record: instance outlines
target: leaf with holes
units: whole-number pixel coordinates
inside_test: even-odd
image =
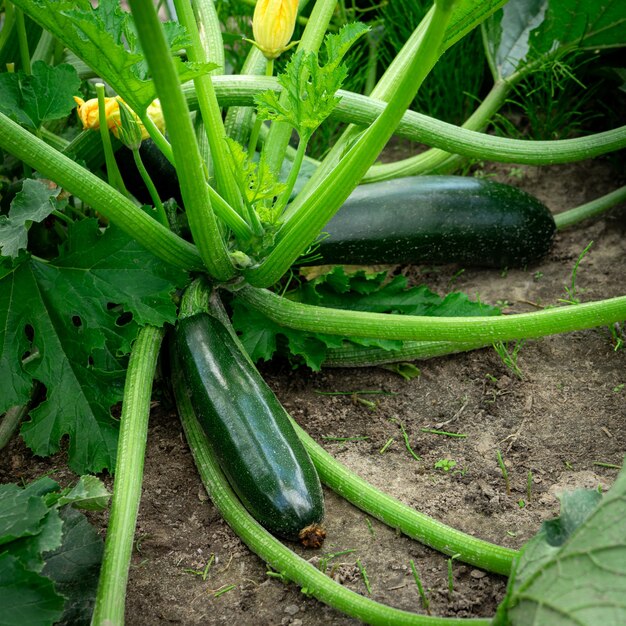
[[[96,472],[113,467],[117,441],[118,422],[111,416],[111,406],[122,398],[126,357],[140,326],[147,324],[158,326],[175,321],[177,309],[171,298],[175,288],[184,285],[186,274],[165,264],[113,226],[101,233],[96,220],[83,220],[70,227],[68,240],[58,259],[48,263],[27,257],[0,279],[0,368],[9,374],[0,389],[0,412],[28,400],[33,379],[43,383],[47,391],[45,399],[34,409],[22,428],[23,439],[35,454],[46,456],[57,451],[62,437],[69,434],[69,465],[77,473]]]

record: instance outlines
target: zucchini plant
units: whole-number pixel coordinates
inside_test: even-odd
[[[319,546],[323,505],[319,479],[381,520],[456,559],[507,575],[519,554],[456,531],[393,500],[343,468],[288,419],[241,346],[221,301],[265,317],[281,328],[320,334],[337,350],[352,338],[386,350],[392,359],[453,353],[499,342],[616,324],[626,319],[626,296],[511,316],[475,309],[444,317],[327,305],[289,298],[288,279],[297,266],[321,259],[336,262],[477,260],[494,265],[535,262],[548,250],[554,231],[608,208],[625,197],[622,189],[555,221],[538,201],[505,186],[460,179],[395,179],[455,165],[463,156],[533,164],[564,162],[608,153],[626,146],[625,127],[582,138],[549,142],[527,142],[477,133],[503,102],[510,87],[535,64],[556,53],[549,39],[564,46],[613,47],[623,45],[624,6],[614,2],[606,12],[585,1],[585,20],[562,12],[554,2],[543,23],[535,14],[517,36],[526,42],[524,55],[502,48],[508,13],[505,0],[437,0],[367,98],[340,90],[348,72],[343,59],[368,28],[356,22],[326,36],[336,0],[316,0],[298,45],[288,42],[293,28],[278,17],[296,15],[294,0],[274,0],[260,5],[256,46],[245,65],[251,75],[219,76],[224,60],[220,26],[211,1],[174,0],[178,21],[162,23],[152,0],[130,0],[130,13],[111,0],[94,5],[87,0],[15,0],[5,5],[0,58],[11,58],[10,71],[0,73],[0,147],[5,155],[0,230],[0,360],[4,376],[0,407],[12,429],[27,412],[20,434],[36,455],[57,452],[62,437],[69,436],[68,465],[79,473],[117,469],[111,514],[93,624],[122,624],[127,575],[139,500],[151,389],[165,331],[175,326],[171,347],[175,396],[200,471],[208,463],[210,491],[229,522],[262,557],[280,565],[311,594],[371,623],[459,623],[389,610],[337,590],[337,584],[310,573],[300,576],[290,551],[265,535],[239,506],[230,488],[267,529],[291,540],[311,525],[305,541]],[[407,111],[421,84],[444,51],[487,20],[495,87],[463,129]],[[345,242],[366,210],[385,211],[389,201],[405,212],[396,219],[420,230],[402,236],[400,245],[439,238],[426,257],[398,255],[397,233],[369,235],[375,217],[367,217],[356,242]],[[419,157],[387,166],[374,164],[393,133],[427,142],[434,147]],[[321,164],[306,157],[312,134],[332,115],[349,124]],[[147,196],[127,185],[127,166],[113,155],[122,143],[130,149]],[[139,149],[145,135],[168,167],[151,180]],[[273,78],[273,60],[277,54],[290,55],[284,72]],[[393,178],[393,187],[359,187],[360,183]],[[122,400],[121,432],[110,408]],[[196,413],[211,442],[207,447],[194,420]],[[454,218],[447,232],[439,219],[444,211]],[[225,485],[212,457],[218,458],[231,487]],[[177,180],[165,188],[157,178],[174,174]],[[159,197],[159,189],[173,189],[173,198]],[[363,241],[376,260],[357,248]],[[72,111],[80,103],[80,123]]]

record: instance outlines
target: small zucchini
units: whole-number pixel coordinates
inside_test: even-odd
[[[324,515],[323,495],[319,479],[313,464],[290,422],[288,415],[262,377],[241,351],[224,325],[216,318],[205,312],[178,320],[174,342],[175,356],[186,383],[192,405],[224,473],[243,504],[253,517],[274,534],[290,540],[300,540],[306,547],[321,547],[325,533],[320,525]]]
[[[538,261],[550,250],[556,228],[554,220],[548,208],[537,199],[517,188],[493,181],[459,176],[422,176],[404,178],[358,186],[322,231],[327,235],[317,243],[316,254],[307,264],[393,264],[398,263],[431,264],[459,263],[467,265],[503,268],[523,266]]]

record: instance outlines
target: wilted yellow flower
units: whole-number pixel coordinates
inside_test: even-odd
[[[286,49],[294,31],[298,5],[298,0],[257,0],[252,24],[255,43],[268,59],[275,59]]]
[[[77,112],[84,129],[100,129],[99,119],[98,99],[96,98],[85,101],[81,98],[75,96],[74,99],[77,104]],[[119,108],[119,101],[124,101],[118,96],[104,98],[105,114],[108,129],[118,138],[121,125],[121,120]],[[147,113],[160,131],[164,133],[164,120],[159,100],[155,99],[147,108]],[[137,116],[135,114],[136,119],[142,130],[142,140],[149,138],[149,134]]]

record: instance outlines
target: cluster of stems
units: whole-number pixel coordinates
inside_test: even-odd
[[[182,87],[153,0],[129,0],[137,31],[162,106],[168,132],[167,140],[156,128],[120,76],[116,82],[128,102],[137,104],[138,114],[152,138],[176,167],[193,244],[172,232],[153,185],[148,185],[157,211],[156,218],[140,209],[127,195],[109,149],[104,149],[111,186],[69,157],[72,147],[48,135],[48,143],[0,113],[0,147],[86,202],[167,263],[205,274],[212,282],[233,290],[247,303],[283,326],[322,333],[406,340],[405,354],[434,355],[472,349],[499,341],[534,337],[616,323],[626,319],[626,296],[521,315],[496,317],[438,318],[360,313],[305,305],[290,301],[267,289],[281,279],[359,183],[449,169],[466,157],[539,165],[588,158],[626,147],[626,126],[587,137],[551,142],[530,142],[490,136],[480,132],[529,68],[496,82],[484,102],[461,128],[406,110],[441,53],[504,2],[480,3],[461,20],[455,17],[453,0],[438,0],[368,97],[342,91],[334,116],[349,125],[296,199],[289,203],[289,194],[305,156],[306,140],[296,150],[286,191],[277,200],[283,218],[269,254],[258,264],[239,273],[228,245],[231,233],[239,242],[261,233],[233,177],[225,137],[248,138],[250,157],[256,151],[262,127],[254,123],[251,105],[255,95],[267,89],[281,90],[268,64],[256,48],[250,54],[241,77],[219,76],[219,67]],[[150,393],[164,330],[147,326],[138,333],[128,368],[110,524],[93,624],[123,624],[124,598],[141,487]],[[235,497],[212,457],[174,368],[174,387],[182,421],[200,473],[215,504],[238,535],[270,565],[323,601],[359,619],[382,624],[451,625],[469,621],[417,615],[386,607],[345,589],[288,550],[253,521]],[[508,574],[517,552],[467,536],[412,510],[373,488],[335,461],[302,430],[297,429],[324,482],[358,506],[409,535],[459,560],[502,574]],[[188,35],[187,57],[192,63],[225,62],[219,24],[212,1],[173,0],[176,12]],[[335,9],[336,0],[317,0],[297,49],[317,54]],[[393,133],[434,147],[424,154],[390,165],[373,165]],[[264,159],[277,172],[288,154],[292,128],[285,123],[273,123],[263,141]],[[626,197],[624,188],[557,218],[559,229],[600,213]],[[207,307],[208,297],[195,286],[198,306]],[[15,19],[23,39],[23,13],[16,9]],[[22,65],[28,69],[31,57],[24,43]],[[352,364],[350,357],[337,352],[334,357],[342,364]],[[212,301],[213,314],[224,316],[223,310]],[[138,155],[134,154],[139,171],[147,175]],[[11,416],[18,420],[24,408],[16,407]],[[103,139],[108,142],[107,126],[101,123]],[[230,107],[224,120],[221,107]]]

